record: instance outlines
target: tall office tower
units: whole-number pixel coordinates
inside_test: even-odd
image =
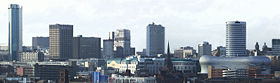
[[[72,55],[73,47],[73,25],[53,24],[55,25],[49,25],[49,35],[50,39],[49,39],[50,44],[49,48],[50,46],[50,58],[53,59],[70,59],[74,56]]]
[[[107,40],[103,40],[103,58],[109,59],[107,58],[113,58],[114,52],[114,41],[111,39],[105,39]]]
[[[18,59],[17,58],[18,53],[22,51],[22,8],[17,4],[10,4],[10,7],[8,8],[9,12],[8,11],[9,15],[9,38],[8,45],[9,57],[10,55],[9,59],[10,61]]]
[[[238,21],[230,21],[226,22],[226,56],[246,56],[246,22]]]
[[[32,37],[32,48],[33,50],[38,49],[49,49],[49,37]]]
[[[82,37],[82,35],[81,35],[77,37],[74,37],[73,42],[73,56],[74,54],[73,58],[79,59],[94,58],[101,58],[101,38],[91,37]]]
[[[211,51],[212,49],[212,45],[207,42],[203,42],[203,43],[198,45],[198,55],[199,57],[205,55],[212,55]]]
[[[145,55],[150,56],[157,56],[157,54],[164,54],[165,40],[165,27],[161,26],[162,25],[157,25],[154,23],[150,24],[147,27],[146,42],[147,40],[146,45],[147,45],[146,49],[147,48],[146,52],[147,54]]]
[[[272,39],[272,55],[279,56],[280,54],[280,39]]]
[[[114,34],[114,50],[117,51],[116,54],[118,57],[125,57],[130,55],[130,42],[131,44],[130,40],[131,36],[130,38],[130,30],[126,29],[118,29]]]

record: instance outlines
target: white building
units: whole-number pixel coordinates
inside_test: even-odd
[[[115,69],[119,71],[119,73],[123,73],[127,71],[125,70],[130,70],[132,74],[137,74],[143,76],[148,76],[158,74],[159,70],[164,66],[165,59],[163,58],[139,58],[133,57],[135,58],[125,59],[109,59],[107,62],[107,67],[115,68]],[[195,73],[199,70],[198,67],[199,63],[198,60],[190,59],[183,59],[173,58],[172,60],[171,58],[174,67],[176,70],[186,74],[191,73]]]
[[[238,21],[227,21],[226,24],[226,56],[246,56],[246,22]]]
[[[18,56],[18,60],[24,62],[33,62],[44,61],[44,54],[41,52],[20,52]]]
[[[116,55],[118,56],[125,57],[130,55],[130,42],[131,44],[130,40],[131,40],[130,34],[130,30],[126,29],[117,29],[117,30],[116,32],[112,32],[113,35],[114,33],[113,39],[114,37],[114,51],[116,51]]]
[[[174,51],[174,57],[181,58],[191,58],[196,57],[196,50],[192,48],[194,47],[192,47],[186,46],[188,47],[181,47],[181,48]]]
[[[156,77],[136,77],[122,76],[114,74],[112,76],[113,80],[111,81],[114,83],[158,83],[156,81]]]
[[[119,73],[123,73],[127,71],[125,70],[130,70],[132,74],[136,74],[135,73],[138,67],[138,62],[137,58],[133,58],[131,59],[123,59],[121,62],[120,66]]]

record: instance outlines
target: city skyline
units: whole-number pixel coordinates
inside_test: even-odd
[[[48,25],[56,23],[69,24],[74,25],[74,36],[80,35],[98,37],[104,39],[108,38],[108,33],[116,29],[123,29],[125,28],[131,30],[131,46],[136,48],[137,51],[142,50],[146,45],[145,29],[147,25],[153,22],[160,24],[166,27],[166,33],[165,42],[169,41],[172,46],[172,50],[182,46],[191,46],[196,48],[200,42],[207,41],[213,45],[212,48],[215,48],[221,45],[225,47],[226,21],[233,21],[238,20],[247,22],[247,49],[253,49],[255,42],[259,42],[261,47],[265,41],[270,48],[271,46],[271,39],[278,38],[279,27],[278,20],[280,13],[277,11],[272,11],[278,8],[276,2],[268,1],[263,2],[245,1],[236,1],[237,6],[228,6],[226,4],[234,1],[219,2],[195,1],[178,2],[174,1],[161,1],[158,3],[153,3],[153,1],[107,1],[111,3],[106,3],[106,1],[68,1],[63,5],[58,5],[65,1],[32,1],[19,2],[19,6],[23,6],[23,45],[31,46],[32,37],[43,36],[48,36]],[[10,3],[17,3],[18,0],[14,0],[10,1],[6,0],[1,2],[0,11],[0,29],[1,27],[0,36],[0,43],[8,43],[8,17],[7,8]],[[144,7],[136,5],[135,7],[130,8],[126,8],[126,6],[133,6],[138,3],[145,5]],[[179,5],[174,7],[165,7],[168,3],[174,3],[170,6]],[[57,2],[51,6],[43,6]],[[111,6],[109,7],[102,7],[106,4]],[[203,5],[199,7],[193,7],[199,4]],[[268,6],[257,6],[261,4],[265,4]],[[247,13],[241,13],[239,12],[251,11]],[[89,9],[93,10],[86,13]],[[117,12],[118,13],[110,14],[113,12]],[[117,11],[113,9],[117,7]],[[74,9],[71,8],[73,5]],[[142,11],[135,12],[139,10]],[[33,33],[38,32],[40,33]]]
[[[0,77],[0,83],[84,83],[237,83],[280,83],[280,41],[279,32],[280,12],[276,11],[278,3],[270,1],[255,1],[229,0],[225,1],[211,0],[140,0],[84,0],[80,1],[74,0],[31,0],[27,1],[19,0],[7,0],[0,4]],[[1,12],[8,12],[7,30],[3,27],[6,21],[4,20],[5,14]],[[4,9],[3,3],[9,5]],[[8,36],[6,41],[4,36]],[[8,45],[4,44],[8,40]]]

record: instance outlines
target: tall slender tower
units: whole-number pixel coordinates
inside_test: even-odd
[[[8,8],[9,12],[8,11],[9,15],[9,31],[8,48],[9,54],[10,58],[9,56],[9,61],[12,61],[17,59],[17,54],[22,51],[22,8],[17,4],[10,4],[10,7]]]
[[[236,21],[230,21],[226,22],[226,56],[246,56],[246,22]]]
[[[146,41],[148,42],[146,42],[147,48],[146,46],[147,50],[146,55],[149,56],[156,56],[158,54],[164,54],[165,44],[165,27],[161,26],[162,25],[157,25],[153,23],[151,25],[150,23],[147,27],[147,33],[146,37],[147,35],[146,39],[147,37]]]

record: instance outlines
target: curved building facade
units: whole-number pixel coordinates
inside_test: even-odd
[[[244,69],[260,67],[262,69],[262,73],[265,74],[269,74],[270,72],[270,59],[268,57],[264,56],[256,56],[240,57],[224,57],[208,56],[201,56],[199,60],[201,67],[201,73],[208,73],[208,66],[212,66],[216,68],[220,68],[233,69]]]
[[[246,56],[246,22],[238,21],[230,21],[226,22],[226,56]]]

